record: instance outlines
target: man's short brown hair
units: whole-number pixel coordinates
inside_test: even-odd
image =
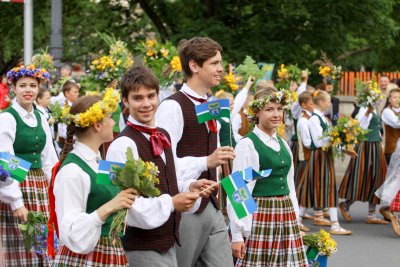
[[[313,97],[311,92],[309,92],[305,91],[301,93],[298,97],[298,101],[301,106],[301,104],[305,104],[310,100],[312,100],[312,96]]]
[[[210,58],[214,57],[217,53],[222,51],[222,46],[217,42],[207,37],[195,37],[187,41],[186,39],[180,41],[178,47],[180,60],[181,62],[182,68],[187,77],[191,77],[193,73],[190,68],[189,63],[192,59],[198,66],[202,67],[204,62]]]
[[[130,91],[138,91],[141,85],[149,89],[155,89],[158,96],[159,92],[159,83],[153,72],[149,68],[141,66],[128,69],[124,74],[121,79],[121,93],[123,98],[127,98]]]

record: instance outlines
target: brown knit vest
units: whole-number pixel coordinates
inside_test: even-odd
[[[385,152],[383,153],[387,154],[391,154],[395,151],[396,147],[397,140],[400,138],[400,129],[396,129],[390,126],[385,124]]]
[[[168,220],[161,226],[155,229],[147,230],[134,227],[127,227],[126,234],[122,239],[123,245],[126,250],[153,250],[162,253],[166,253],[169,249],[175,245],[176,241],[179,245],[179,225],[181,217],[180,212],[174,211],[170,216]],[[157,186],[161,193],[173,196],[179,193],[177,183],[173,154],[171,148],[164,150],[166,161],[166,165],[160,155],[154,158],[151,144],[147,138],[140,132],[130,127],[126,127],[120,134],[119,137],[126,136],[132,139],[137,145],[139,157],[143,160],[152,162],[158,167],[159,173],[158,177],[160,182]],[[158,130],[166,135],[169,140],[171,139],[165,130],[158,128]]]
[[[179,158],[188,156],[197,157],[203,157],[212,154],[217,147],[217,134],[208,131],[205,123],[199,124],[197,118],[195,110],[195,105],[183,92],[178,92],[166,99],[178,101],[177,102],[181,107],[184,120],[184,125],[182,137],[177,144],[176,154]],[[216,197],[217,191],[208,198],[203,198],[200,207],[196,213],[200,213],[203,212],[210,199],[216,208],[219,209],[219,203]],[[200,179],[205,178],[216,182],[216,168],[206,170],[198,177],[193,177],[193,179]]]
[[[242,108],[239,113],[241,117],[241,128],[239,129],[239,133],[241,136],[245,136],[249,133],[251,129],[250,130],[250,125],[246,114],[244,112]]]

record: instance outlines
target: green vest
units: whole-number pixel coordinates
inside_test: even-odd
[[[381,123],[379,118],[377,114],[374,112],[372,112],[372,116],[368,129],[370,132],[366,134],[367,142],[381,142],[382,140],[380,136]]]
[[[15,139],[13,145],[14,152],[15,156],[19,157],[31,163],[31,169],[38,169],[42,168],[41,154],[45,146],[46,142],[46,134],[42,126],[41,118],[39,112],[35,110],[34,114],[37,120],[37,127],[32,127],[28,126],[22,119],[14,108],[11,107],[4,111],[9,113],[13,116],[16,121],[16,128]]]
[[[90,176],[91,185],[90,188],[90,192],[87,201],[86,209],[86,213],[90,214],[109,201],[117,195],[120,191],[117,186],[111,185],[100,185],[96,183],[96,178],[97,174],[88,166],[86,162],[76,155],[72,153],[69,153],[66,158],[63,162],[61,168],[66,165],[70,163],[74,163],[78,165],[82,170]],[[115,213],[108,217],[105,222],[102,226],[101,231],[101,236],[109,236],[110,226]]]
[[[317,116],[320,122],[321,127],[322,127],[324,133],[328,128],[328,126],[318,114],[315,113],[314,112],[310,118],[313,116]],[[311,137],[311,141],[310,150],[313,150],[317,149],[317,148],[314,143]]]
[[[112,115],[112,119],[114,120],[115,124],[113,128],[113,132],[118,133],[120,133],[120,129],[119,125],[120,117],[122,114],[121,108],[120,105],[117,105],[117,109]]]
[[[220,118],[216,119],[220,122],[221,126],[221,128],[219,132],[220,144],[222,146],[231,146],[230,141],[232,141],[232,147],[234,147],[236,146],[236,142],[233,136],[233,133],[229,123]]]
[[[278,136],[278,140],[280,147],[280,151],[276,151],[266,145],[258,138],[254,132],[250,132],[247,136],[252,141],[257,152],[259,156],[260,170],[272,169],[272,172],[268,178],[257,180],[252,195],[255,196],[279,196],[288,195],[290,192],[287,181],[287,177],[292,163],[290,153],[286,148],[281,138]]]

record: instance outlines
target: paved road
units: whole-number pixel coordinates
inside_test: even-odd
[[[388,225],[370,225],[365,223],[366,212],[368,207],[366,203],[355,203],[351,208],[350,212],[353,221],[347,224],[339,213],[339,220],[344,228],[354,231],[352,236],[333,236],[338,244],[338,252],[328,259],[328,267],[400,267],[400,237],[395,234],[390,224]],[[311,220],[303,222],[314,231],[319,231],[320,228],[313,226]],[[329,231],[329,226],[324,228]]]

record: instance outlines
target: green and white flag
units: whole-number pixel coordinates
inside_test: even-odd
[[[0,163],[3,169],[10,173],[10,177],[20,182],[24,181],[29,170],[31,166],[31,163],[13,155],[9,153],[5,152],[1,153],[0,154]]]
[[[208,102],[198,105],[195,106],[195,109],[199,124],[204,122],[223,117],[230,118],[230,104],[229,99],[218,99],[220,100],[216,100]]]
[[[97,173],[96,182],[97,184],[112,185],[112,180],[116,177],[116,173],[118,169],[122,168],[125,164],[121,163],[108,161],[102,159],[99,163],[99,168]]]

